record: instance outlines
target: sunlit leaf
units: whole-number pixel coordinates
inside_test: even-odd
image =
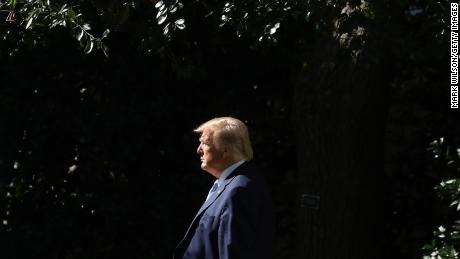
[[[175,23],[176,27],[181,30],[185,29],[186,25],[185,27],[185,20],[183,19],[178,19],[180,20],[176,20]]]
[[[162,34],[167,35],[169,31],[169,24],[168,24],[164,27],[163,32],[164,33]]]
[[[85,54],[89,54],[92,51],[94,44],[92,40],[88,40],[86,45],[85,48],[84,52]]]
[[[84,31],[82,29],[77,37],[77,40],[80,41],[84,35]]]
[[[28,29],[31,25],[33,21],[33,18],[30,18],[27,23],[25,28]]]
[[[167,16],[166,15],[164,16],[160,16],[160,19],[159,17],[158,21],[159,26],[161,24],[166,20]]]
[[[103,33],[102,35],[102,39],[106,38],[109,34],[110,33],[110,29],[106,29]]]
[[[272,34],[276,33],[277,29],[280,27],[280,23],[279,22],[275,24],[270,30],[270,34]]]
[[[103,53],[106,58],[109,58],[109,49],[107,45],[103,44],[102,45],[102,49]]]
[[[69,10],[66,8],[59,11],[60,14],[67,12]]]
[[[158,12],[156,16],[157,19],[165,13],[164,11],[158,11]]]
[[[69,167],[68,172],[70,174],[74,172],[77,168],[77,165],[73,165]]]
[[[185,27],[185,24],[176,24],[176,27],[181,30],[185,29],[186,25]]]
[[[163,1],[159,1],[155,4],[155,8],[159,8],[160,6],[164,5]]]

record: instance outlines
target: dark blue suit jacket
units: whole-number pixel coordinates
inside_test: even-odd
[[[260,176],[252,162],[244,162],[222,181],[218,189],[202,206],[193,220],[184,237],[176,249],[174,255],[174,259],[270,259],[272,253],[274,233],[274,223],[272,203],[265,180]]]

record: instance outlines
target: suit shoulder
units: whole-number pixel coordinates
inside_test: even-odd
[[[231,189],[239,189],[242,191],[247,190],[251,192],[254,191],[258,191],[263,189],[267,189],[267,184],[265,180],[260,175],[256,174],[237,174],[232,181],[228,187]]]
[[[242,174],[237,174],[239,175],[235,175],[233,180],[232,182],[233,186],[234,186],[244,187],[250,185],[252,183],[253,179],[251,179],[248,175]]]

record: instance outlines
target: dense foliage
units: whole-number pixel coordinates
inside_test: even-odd
[[[458,212],[460,209],[460,179],[459,175],[460,169],[459,163],[460,155],[460,148],[453,148],[444,143],[444,138],[441,138],[430,143],[429,152],[430,150],[436,159],[440,160],[439,168],[446,179],[436,186],[440,196],[453,210],[446,210],[443,216],[443,220],[447,225],[440,225],[434,233],[435,237],[430,244],[425,245],[426,255],[422,258],[426,259],[437,258],[454,259],[459,258],[460,244],[460,218]]]

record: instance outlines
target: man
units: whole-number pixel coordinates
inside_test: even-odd
[[[175,259],[270,259],[273,246],[274,229],[273,212],[269,193],[265,181],[257,172],[254,164],[250,160],[254,157],[247,128],[240,120],[230,117],[222,117],[213,119],[204,123],[194,131],[201,134],[197,152],[200,157],[202,169],[217,178],[204,203],[193,220],[184,237],[176,249],[174,255]]]

